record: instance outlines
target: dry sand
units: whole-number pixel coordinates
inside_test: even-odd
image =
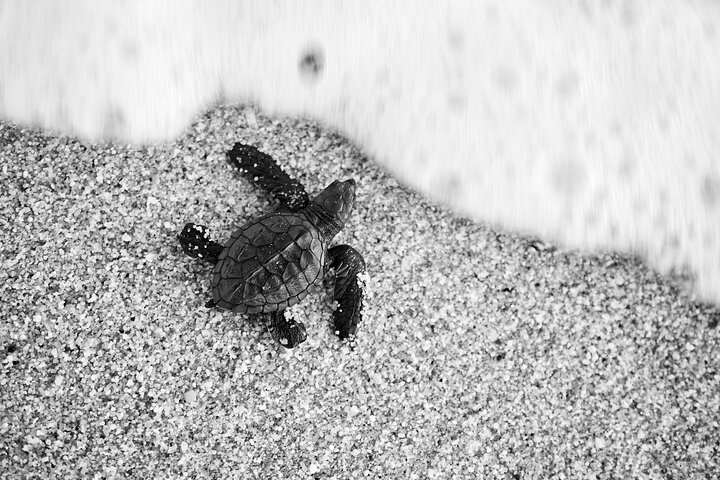
[[[0,123],[1,182],[0,305],[0,469],[3,478],[510,478],[709,478],[720,470],[720,345],[717,308],[696,304],[684,292],[682,278],[663,279],[633,258],[609,254],[587,255],[469,222],[399,185],[341,137],[305,121],[268,119],[248,109],[224,107],[209,111],[174,144],[146,148],[93,144]],[[238,140],[268,152],[315,193],[335,178],[355,177],[359,184],[356,212],[336,241],[351,244],[364,254],[368,267],[365,319],[354,345],[338,342],[330,325],[332,303],[327,293],[307,298],[294,312],[308,327],[309,340],[294,351],[278,349],[263,325],[236,314],[204,309],[210,278],[210,268],[183,255],[174,237],[187,220],[205,224],[223,241],[241,221],[272,208],[271,200],[234,172],[222,153]]]

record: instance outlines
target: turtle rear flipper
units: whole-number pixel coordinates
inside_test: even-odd
[[[254,184],[268,192],[277,200],[292,211],[296,211],[305,207],[308,202],[308,195],[303,186],[296,180],[292,178],[285,172],[280,167],[271,157],[252,146],[236,143],[231,150],[227,152],[228,159],[240,172],[251,180]]]
[[[341,339],[347,338],[355,335],[362,320],[362,303],[364,294],[362,284],[357,276],[365,271],[365,263],[359,252],[347,245],[338,245],[328,250],[330,261],[330,267],[335,269],[336,277],[334,291],[334,298],[339,304],[333,315],[336,332]]]
[[[307,338],[307,333],[304,324],[290,317],[286,317],[284,309],[266,314],[270,317],[270,330],[273,338],[285,348],[291,349],[304,342]]]
[[[223,245],[213,241],[209,237],[207,233],[207,227],[201,225],[197,225],[193,223],[187,223],[181,232],[178,236],[179,241],[185,254],[194,258],[200,258],[211,263],[215,263],[223,249]]]

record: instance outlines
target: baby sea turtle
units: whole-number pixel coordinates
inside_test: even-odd
[[[303,186],[283,171],[271,157],[251,146],[236,143],[227,154],[228,160],[256,185],[270,193],[280,204],[276,210],[249,221],[235,231],[224,245],[210,240],[205,226],[187,223],[178,237],[184,252],[191,257],[199,258],[215,264],[212,283],[212,299],[205,305],[241,313],[256,314],[267,319],[274,338],[286,348],[293,348],[307,339],[305,326],[290,316],[286,309],[302,300],[312,287],[321,286],[326,272],[330,269],[335,269],[334,299],[339,303],[334,313],[335,330],[341,339],[354,336],[361,321],[363,290],[357,275],[364,272],[365,264],[361,255],[349,245],[339,245],[329,248],[330,241],[343,228],[355,201],[355,181],[351,179],[333,182],[311,200]]]

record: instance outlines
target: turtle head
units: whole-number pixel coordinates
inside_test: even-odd
[[[326,214],[330,216],[334,222],[339,222],[342,226],[349,217],[355,202],[355,197],[356,183],[352,178],[344,181],[334,181],[313,199],[314,203],[322,208]]]

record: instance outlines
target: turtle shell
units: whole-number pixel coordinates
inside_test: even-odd
[[[322,283],[327,249],[326,241],[313,224],[300,214],[275,212],[257,218],[236,230],[226,244],[215,266],[212,284],[213,299],[216,306],[241,313],[251,313],[270,312],[284,309],[297,303],[307,295],[309,286]]]

